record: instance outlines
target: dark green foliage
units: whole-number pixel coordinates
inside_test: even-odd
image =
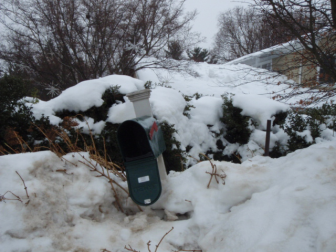
[[[189,111],[192,109],[190,108],[195,108],[194,106],[189,104],[189,103],[194,97],[197,100],[201,98],[204,95],[197,93],[196,93],[191,96],[185,95],[183,95],[184,98],[187,103],[187,105],[186,105],[184,110],[183,115],[189,118],[190,116]]]
[[[203,97],[203,95],[198,93],[197,91],[195,94],[194,93],[192,97],[195,97],[196,100],[201,99],[199,98]]]
[[[214,152],[214,151],[210,149],[210,150],[206,152],[206,156],[209,157],[213,157],[211,158],[217,161],[223,161],[235,163],[241,163],[240,159],[237,156],[233,155],[227,156],[229,155],[223,155],[223,151],[218,151]],[[204,161],[209,160],[202,155],[199,156],[200,160],[200,161]]]
[[[249,128],[249,123],[250,117],[241,115],[242,109],[233,106],[232,101],[232,99],[225,96],[223,96],[224,101],[223,106],[223,116],[220,120],[226,125],[226,132],[224,136],[226,140],[230,142],[231,143],[235,143],[244,144],[248,143],[249,138],[251,134],[251,130]]]
[[[204,62],[208,61],[210,53],[207,49],[203,49],[199,47],[197,47],[190,51],[188,49],[187,54],[190,60],[192,60],[196,62]]]
[[[321,107],[313,108],[309,108],[302,111],[296,112],[293,111],[288,114],[286,123],[285,124],[286,115],[285,113],[276,115],[276,119],[274,120],[274,124],[279,124],[289,136],[289,139],[286,146],[281,146],[277,144],[270,153],[270,157],[277,157],[285,155],[298,149],[306,148],[314,143],[316,138],[321,137],[321,132],[326,127],[335,130],[334,119],[336,115],[336,105],[325,104]],[[314,141],[308,142],[304,137],[297,134],[304,131],[308,129]],[[325,127],[321,127],[324,123]]]
[[[309,129],[311,133],[311,135],[315,141],[315,137],[316,138],[321,136],[321,131],[320,127],[321,125],[320,121],[317,121],[319,120],[312,118],[314,117],[310,117],[306,120],[308,121]]]
[[[189,118],[190,116],[189,111],[190,113],[191,108],[195,108],[194,106],[189,104],[190,101],[192,100],[193,96],[191,96],[183,95],[184,98],[187,103],[187,104],[184,109],[183,114],[185,116]]]
[[[104,148],[103,143],[104,145],[103,139],[105,139],[105,143],[107,152],[111,160],[119,165],[123,164],[123,161],[117,139],[117,132],[119,125],[119,124],[106,123],[106,125],[98,139],[99,139],[98,145],[98,149],[100,150],[104,150]]]
[[[184,95],[183,96],[186,102],[189,102],[194,98],[197,100],[201,98],[202,96],[203,98],[203,95],[198,93],[194,93],[196,94],[190,95],[192,96]]]
[[[298,149],[306,148],[307,147],[311,145],[313,143],[307,143],[307,141],[301,136],[296,133],[298,132],[302,132],[308,128],[308,119],[297,113],[296,113],[291,112],[288,116],[288,120],[287,125],[284,126],[284,131],[288,134],[289,138],[287,145],[288,151],[288,152],[292,152]]]
[[[305,114],[306,114],[311,117],[311,120],[309,121],[309,125],[314,128],[315,127],[316,129],[316,124],[320,124],[318,125],[324,124],[329,128],[335,130],[336,109],[336,105],[332,104],[323,104],[322,107],[318,108],[310,108],[305,110]]]
[[[118,92],[120,86],[116,86],[110,88],[106,90],[102,96],[103,104],[99,107],[93,107],[85,111],[76,112],[65,110],[56,113],[57,116],[63,119],[71,117],[75,117],[82,121],[86,121],[84,117],[89,117],[94,119],[94,122],[106,121],[108,113],[108,111],[112,105],[117,103],[119,101],[124,103],[123,95]],[[117,130],[120,124],[114,124],[107,122],[105,127],[99,135],[94,135],[94,143],[96,147],[99,151],[102,156],[105,149],[110,160],[118,164],[122,164],[123,163],[117,140]],[[82,134],[79,138],[76,130],[72,128],[69,128],[69,136],[72,142],[76,142],[78,147],[85,150],[85,145],[93,145],[92,140],[90,134]],[[68,150],[68,146],[64,143],[60,142],[59,144],[66,152],[70,150]],[[105,148],[104,145],[104,140],[105,142]]]
[[[178,41],[172,41],[168,43],[168,50],[165,50],[167,59],[168,58],[171,58],[177,60],[181,60],[182,58],[182,54],[184,50],[183,49],[182,44]]]
[[[90,117],[94,119],[94,122],[105,121],[107,118],[108,111],[113,104],[117,103],[117,101],[121,101],[124,102],[123,95],[119,93],[118,89],[119,91],[120,86],[115,86],[108,89],[103,93],[102,98],[104,102],[103,103],[100,107],[96,107],[94,106],[89,109],[85,111],[76,112],[67,110],[63,110],[55,113],[55,115],[61,118],[67,117],[67,116],[71,117],[75,117],[78,113],[84,116]],[[81,116],[77,118],[81,119]]]
[[[1,94],[0,105],[2,110],[11,111],[12,111],[14,107],[18,104],[18,100],[22,98],[28,94],[28,90],[26,88],[26,82],[19,78],[18,77],[5,75],[5,76],[0,79],[0,96]]]
[[[27,151],[29,148],[33,150],[38,142],[40,146],[48,146],[48,142],[44,134],[37,129],[39,128],[49,135],[53,135],[53,127],[50,123],[49,118],[44,116],[37,120],[33,115],[31,108],[25,105],[24,101],[20,100],[29,93],[26,87],[26,82],[19,78],[12,76],[5,76],[0,79],[0,104],[2,111],[0,114],[0,148],[2,147],[4,153],[21,152],[24,147]]]
[[[183,114],[185,116],[189,118],[190,118],[190,114],[189,113],[191,109],[191,108],[195,108],[193,105],[187,104],[184,109]]]
[[[216,145],[219,150],[224,150],[225,147],[222,140],[220,139],[219,138],[216,142]]]
[[[172,87],[167,84],[163,82],[161,83],[154,83],[151,81],[147,81],[144,85],[145,88],[148,89],[153,89],[158,86],[167,88],[171,88]]]
[[[273,120],[273,126],[278,125],[283,125],[285,122],[288,115],[288,111],[284,112],[280,112],[273,116],[276,118]]]
[[[8,76],[6,75],[0,79],[0,106],[1,110],[0,117],[0,144],[4,149],[7,143],[9,145],[15,150],[19,142],[17,142],[11,137],[9,135],[10,131],[12,133],[15,131],[17,135],[21,137],[24,141],[28,141],[28,134],[27,130],[29,129],[34,118],[31,111],[31,108],[27,107],[21,99],[28,93],[26,89],[26,83],[22,79],[12,76]],[[12,140],[12,144],[8,142],[11,141]]]
[[[269,157],[274,158],[278,158],[282,156],[286,155],[286,149],[285,151],[284,146],[281,146],[277,141],[274,147],[273,147],[271,151],[269,151]]]
[[[167,122],[164,122],[159,124],[163,132],[165,142],[166,146],[166,150],[163,154],[164,159],[167,172],[172,171],[170,170],[177,171],[182,171],[186,168],[185,167],[184,163],[186,162],[186,158],[185,157],[186,153],[180,149],[181,145],[181,143],[172,135],[177,132],[175,128],[174,130],[174,125],[172,125]]]
[[[145,89],[153,89],[154,87],[152,81],[147,81],[144,85]]]

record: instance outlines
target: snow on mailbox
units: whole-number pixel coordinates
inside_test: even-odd
[[[157,159],[166,148],[162,131],[153,117],[148,116],[145,116],[125,121],[119,126],[117,134],[118,141],[125,164],[128,184],[130,196],[135,203],[144,206],[152,204],[157,201],[160,196],[162,190],[160,177],[158,168]]]

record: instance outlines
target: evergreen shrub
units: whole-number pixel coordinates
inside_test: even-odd
[[[17,152],[22,149],[22,143],[25,144],[24,148],[32,147],[34,140],[31,136],[30,131],[32,123],[38,123],[32,114],[31,107],[26,106],[22,98],[26,96],[29,92],[27,89],[27,83],[20,78],[6,75],[0,79],[0,106],[1,110],[0,117],[0,153],[8,153]]]
[[[167,172],[171,171],[172,170],[177,171],[181,171],[185,170],[186,156],[186,152],[181,149],[181,143],[174,137],[174,133],[177,133],[176,129],[175,129],[173,124],[169,124],[169,123],[165,121],[159,124],[159,125],[163,132],[165,142],[166,146],[166,150],[163,154],[164,159]]]
[[[232,99],[225,95],[221,97],[224,99],[223,106],[223,117],[219,119],[224,123],[226,128],[224,136],[227,141],[231,143],[235,143],[244,144],[248,143],[251,134],[251,130],[249,129],[249,125],[250,117],[241,115],[242,109],[233,106]]]

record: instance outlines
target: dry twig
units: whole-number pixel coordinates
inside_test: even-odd
[[[147,245],[148,251],[149,252],[151,252],[150,248],[151,242],[152,241],[148,241]]]
[[[168,232],[164,235],[163,236],[159,242],[156,246],[155,252],[157,252],[158,249],[160,245],[164,239],[174,228],[173,226]],[[127,246],[129,247],[125,246],[124,248],[129,251],[134,252],[141,252],[134,249],[129,245]],[[148,252],[151,252],[150,248],[151,242],[152,241],[148,241],[147,246]]]
[[[217,169],[216,165],[212,163],[211,159],[204,154],[201,153],[200,155],[204,156],[207,160],[208,159],[212,167],[212,171],[211,173],[209,172],[205,172],[211,175],[209,182],[207,186],[207,188],[209,188],[212,180],[213,178],[214,177],[218,185],[219,183],[218,179],[217,177],[221,178],[223,181],[224,186],[225,184],[225,180],[226,176],[225,172],[224,174],[219,174],[217,173]]]
[[[129,245],[127,246],[129,247],[125,246],[124,248],[129,251],[136,252],[141,252],[134,249]]]
[[[161,239],[160,241],[156,246],[155,252],[157,252],[157,250],[159,247],[164,238],[175,228],[173,226]]]
[[[21,198],[12,192],[10,191],[5,192],[3,195],[0,195],[0,202],[2,202],[2,201],[6,203],[5,199],[6,200],[17,200],[21,202],[22,202]],[[11,193],[15,198],[16,196],[16,199],[13,199],[5,198],[5,196],[7,193]]]
[[[0,196],[0,202],[2,202],[2,201],[6,203],[6,200],[17,200],[23,203],[22,199],[18,196],[12,192],[11,191],[7,191],[5,194],[1,195]],[[22,181],[23,183],[27,198],[28,198],[28,201],[24,204],[27,205],[28,205],[30,201],[28,191],[24,181],[20,174],[16,171],[16,172]],[[16,199],[10,199],[5,197],[5,196],[7,193],[11,193],[15,198]]]
[[[24,190],[25,188],[27,198],[29,199],[29,195],[27,190],[27,186],[26,186],[24,181],[20,174],[16,171],[16,172],[22,181],[24,186]],[[28,204],[27,202],[26,204]]]

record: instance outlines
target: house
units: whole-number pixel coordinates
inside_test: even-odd
[[[322,68],[306,59],[308,54],[303,47],[298,41],[291,41],[283,44],[278,45],[253,53],[243,56],[227,63],[228,64],[245,64],[254,67],[261,68],[280,73],[295,81],[296,83],[301,84],[313,85],[317,83],[331,83],[334,81],[325,72]],[[335,67],[335,59],[333,58],[333,67]]]

